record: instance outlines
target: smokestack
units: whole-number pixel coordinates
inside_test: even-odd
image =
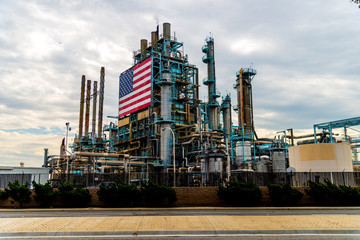
[[[93,107],[92,114],[93,112],[92,119],[92,137],[93,141],[95,140],[96,124],[96,110],[97,94],[97,81],[94,81],[93,86]]]
[[[80,139],[82,138],[83,128],[83,123],[84,107],[84,103],[85,85],[85,75],[82,76],[81,84],[81,88],[80,103],[80,108],[79,125],[79,134],[78,138]]]
[[[101,139],[102,135],[102,125],[103,109],[104,93],[104,89],[105,73],[105,69],[106,68],[102,67],[100,73],[100,81],[99,98],[99,106],[98,123],[98,138]]]
[[[90,104],[90,100],[91,84],[91,80],[87,80],[87,86],[86,99],[85,122],[85,136],[83,137],[88,138],[89,136],[89,126]]]
[[[47,167],[48,163],[47,164],[48,156],[48,148],[44,148],[44,163],[42,167]]]
[[[141,39],[140,41],[140,45],[141,53],[143,54],[145,51],[147,47],[148,43],[149,42],[145,39]]]
[[[153,46],[153,48],[156,44],[158,40],[158,31],[155,31],[151,32],[151,46]]]
[[[171,24],[169,23],[163,23],[163,38],[168,39],[170,39],[171,35]]]

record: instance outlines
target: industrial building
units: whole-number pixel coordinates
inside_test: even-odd
[[[161,173],[171,173],[176,184],[176,173],[202,173],[200,180],[193,178],[205,185],[210,181],[209,174],[218,174],[222,177],[229,178],[231,174],[242,172],[270,172],[279,173],[289,171],[353,171],[353,160],[357,163],[358,138],[334,139],[332,128],[343,126],[346,132],[346,127],[360,125],[360,118],[347,119],[325,124],[314,125],[314,135],[294,136],[292,129],[281,131],[273,138],[260,138],[256,135],[253,111],[252,82],[258,72],[252,68],[240,68],[234,78],[234,87],[238,101],[232,104],[230,94],[222,96],[216,87],[217,83],[215,61],[215,39],[210,36],[206,38],[202,51],[202,61],[207,67],[207,77],[200,82],[198,67],[192,64],[183,50],[183,44],[172,34],[170,23],[164,23],[160,34],[159,26],[151,34],[151,40],[140,39],[140,50],[134,52],[133,65],[119,75],[119,97],[118,116],[114,117],[115,121],[103,127],[103,110],[105,75],[105,69],[101,67],[99,90],[97,81],[92,82],[82,76],[80,94],[79,131],[73,144],[68,148],[67,139],[61,144],[59,156],[49,156],[46,151],[44,158],[44,166],[49,166],[52,170],[52,174],[125,173],[129,174],[154,172]],[[199,87],[207,87],[207,101],[200,100]],[[304,157],[305,152],[317,151],[320,155],[312,159]],[[232,124],[232,106],[238,116],[238,125]],[[325,161],[343,162],[332,164],[330,169],[315,166],[326,166]],[[92,115],[91,130],[89,129],[90,115]],[[325,155],[334,149],[334,155]],[[142,173],[141,178],[147,179],[147,175]],[[323,131],[317,134],[316,129]]]

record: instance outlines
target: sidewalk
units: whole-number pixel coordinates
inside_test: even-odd
[[[161,234],[165,235],[188,234],[208,234],[212,235],[223,234],[250,233],[248,234],[283,233],[339,233],[360,234],[360,215],[305,215],[281,216],[276,216],[137,216],[115,217],[57,217],[35,218],[0,218],[0,237],[9,236],[51,236],[88,235],[154,235]],[[52,209],[50,211],[55,211],[60,209]]]

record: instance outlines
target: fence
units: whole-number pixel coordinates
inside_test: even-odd
[[[323,182],[326,178],[336,185],[360,186],[360,172],[305,172],[289,173],[285,172],[279,173],[242,172],[241,172],[231,173],[229,179],[255,183],[259,186],[265,186],[269,184],[289,184],[293,186],[308,186],[308,181]],[[137,172],[129,173],[125,173],[103,174],[95,173],[79,175],[77,174],[54,174],[51,180],[53,186],[57,186],[62,183],[66,182],[70,182],[77,186],[90,187],[98,187],[102,183],[109,183],[121,181],[127,183],[132,183],[138,186],[141,186],[150,180],[157,184],[163,184],[171,186],[174,186],[173,173]],[[228,180],[228,177],[226,173],[176,173],[176,182],[175,186],[182,187],[188,187],[217,186],[220,184],[226,184]]]
[[[31,174],[0,174],[0,189],[5,188],[7,188],[9,182],[13,183],[17,178],[20,184],[25,184],[27,180],[30,185],[31,183]]]

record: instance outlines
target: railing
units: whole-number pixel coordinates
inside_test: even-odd
[[[326,178],[337,185],[360,186],[360,172],[290,172],[269,173],[263,172],[243,172],[232,172],[229,179],[255,183],[259,186],[266,186],[269,184],[289,184],[293,186],[308,186],[308,181],[323,182]],[[141,186],[150,180],[157,184],[163,184],[173,186],[173,172],[169,170],[169,173],[141,172],[102,174],[99,173],[79,175],[73,174],[54,174],[51,181],[54,187],[64,182],[70,182],[77,186],[90,187],[97,187],[104,182],[116,182],[121,181],[127,183],[132,183],[138,186]],[[216,186],[227,183],[228,177],[226,173],[180,173],[176,172],[176,186],[181,187],[193,187]]]

